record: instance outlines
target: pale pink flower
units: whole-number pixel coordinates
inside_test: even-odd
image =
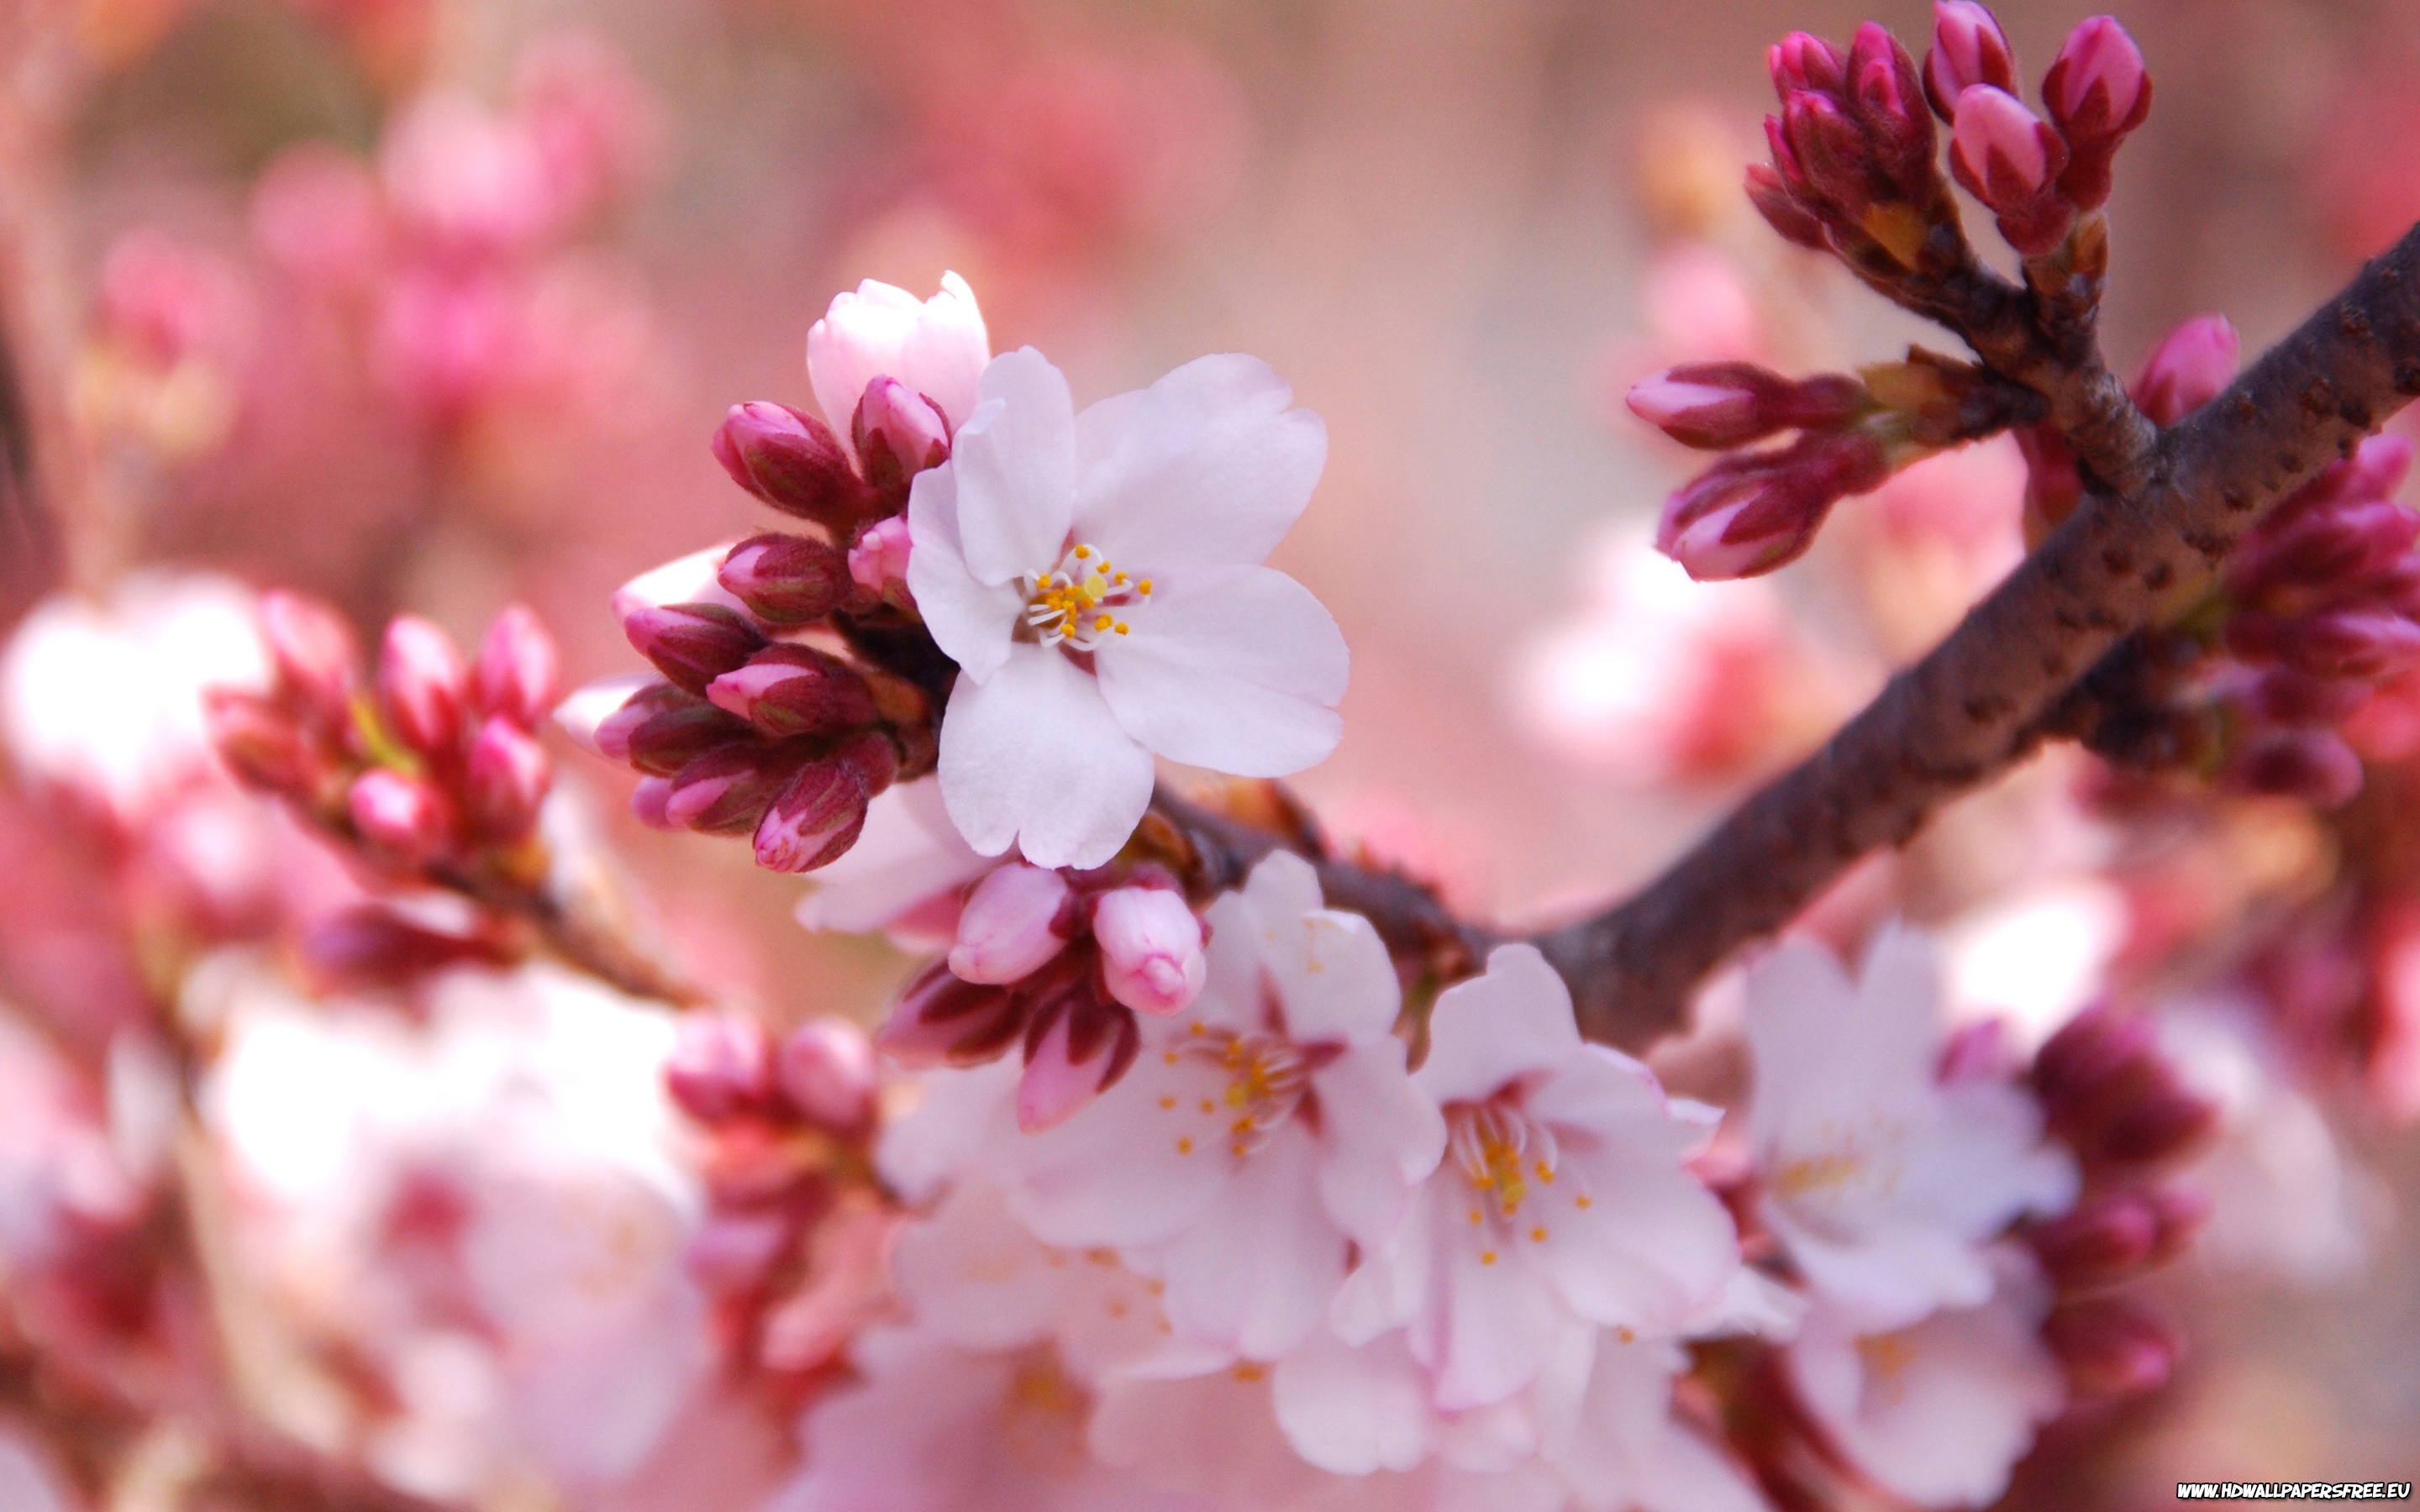
[[[938,643],[961,668],[940,732],[939,778],[950,814],[976,851],[996,856],[1016,842],[1034,865],[1098,866],[1125,842],[1148,806],[1156,755],[1241,776],[1286,776],[1323,760],[1337,743],[1349,656],[1329,613],[1294,579],[1260,564],[1306,506],[1326,457],[1325,429],[1264,363],[1235,355],[1202,359],[1140,390],[1075,411],[1063,376],[1031,348],[1000,357],[984,373],[981,406],[961,429],[950,462],[918,474],[911,499],[908,586]]]
[[[1990,1296],[1993,1283],[1988,1242],[2024,1212],[2053,1217],[2073,1202],[2079,1179],[2071,1157],[2042,1138],[2042,1112],[2033,1097],[2009,1081],[1974,1077],[1944,1084],[1936,1074],[1945,1037],[1939,963],[1929,935],[1895,925],[1875,943],[1854,985],[1830,952],[1807,941],[1788,941],[1750,970],[1745,1022],[1755,1078],[1746,1131],[1761,1184],[1760,1212],[1819,1293],[1859,1308],[1877,1324],[1910,1321],[1938,1307],[1974,1307]]]
[[[1445,1112],[1450,1154],[1423,1185],[1395,1242],[1368,1257],[1339,1297],[1334,1322],[1346,1340],[1363,1343],[1394,1327],[1405,1328],[1409,1355],[1435,1375],[1435,1404],[1458,1412],[1500,1401],[1532,1381],[1573,1330],[1601,1324],[1648,1335],[1676,1332],[1720,1295],[1739,1265],[1735,1232],[1720,1203],[1683,1168],[1682,1160],[1705,1135],[1703,1112],[1668,1103],[1652,1073],[1634,1058],[1580,1041],[1567,988],[1534,948],[1516,944],[1494,951],[1484,975],[1443,993],[1430,1019],[1430,1050],[1414,1084]]]
[[[977,408],[979,380],[991,356],[988,335],[972,290],[956,272],[945,272],[938,294],[921,302],[905,290],[869,278],[855,291],[839,294],[809,332],[806,363],[815,398],[832,430],[843,439],[851,436],[853,415],[870,382],[891,377],[938,408],[952,428],[963,427]]]
[[[1286,1352],[1312,1330],[1343,1280],[1350,1245],[1366,1251],[1390,1237],[1414,1188],[1435,1166],[1444,1144],[1443,1125],[1404,1074],[1404,1045],[1391,1031],[1399,1007],[1398,982],[1386,949],[1366,918],[1324,908],[1315,873],[1301,858],[1279,852],[1258,864],[1244,887],[1212,903],[1206,985],[1183,1015],[1141,1020],[1144,1041],[1134,1068],[1094,1103],[1016,1149],[1013,1199],[1038,1236],[1059,1244],[1116,1246],[1165,1283],[1168,1318],[1179,1335],[1265,1360]]]
[[[1672,1383],[1689,1364],[1685,1350],[1674,1340],[1625,1340],[1610,1333],[1597,1335],[1592,1367],[1571,1430],[1547,1442],[1544,1457],[1567,1486],[1572,1508],[1590,1512],[1764,1512],[1766,1503],[1743,1472],[1697,1432],[1682,1425],[1672,1413]]]
[[[2036,1429],[2064,1408],[2067,1394],[2059,1367],[2038,1332],[2050,1305],[2049,1288],[2016,1246],[1997,1246],[1986,1257],[1995,1284],[1987,1298],[1892,1327],[1875,1325],[1854,1306],[1820,1302],[1783,1355],[1792,1387],[1837,1450],[1872,1481],[1913,1503],[1927,1506],[1979,1506],[1995,1501],[2006,1488],[2011,1468],[2032,1444]]]

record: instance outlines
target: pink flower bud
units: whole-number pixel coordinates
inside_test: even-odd
[[[1003,984],[1021,980],[1059,955],[1077,929],[1070,887],[1059,872],[1012,861],[987,873],[970,893],[960,916],[955,939],[947,960],[952,973],[970,982]]]
[[[727,1012],[692,1012],[676,1019],[675,1042],[665,1065],[665,1086],[676,1103],[700,1121],[717,1124],[760,1105],[772,1094],[772,1045],[765,1026],[752,1016]]]
[[[1792,93],[1803,91],[1838,96],[1845,91],[1847,77],[1846,64],[1838,50],[1823,39],[1804,32],[1792,32],[1768,51],[1768,68],[1778,98],[1786,101]]]
[[[883,594],[894,585],[905,585],[911,548],[910,532],[905,516],[892,516],[866,528],[847,555],[847,570],[852,580],[869,593]]]
[[[634,697],[598,728],[600,750],[649,776],[674,777],[691,761],[716,748],[752,741],[747,723],[669,684],[658,683]]]
[[[736,483],[773,508],[841,531],[879,509],[874,496],[851,467],[846,450],[822,422],[778,403],[756,401],[733,406],[712,441],[714,455]]]
[[[2072,223],[2073,209],[2054,193],[2056,177],[2066,165],[2069,148],[2060,137],[2009,92],[1980,84],[1962,93],[1955,108],[1951,156],[1952,171],[1958,180],[1995,213],[2004,239],[2024,255],[2040,255],[2059,245]]]
[[[816,401],[835,427],[853,412],[871,383],[886,376],[901,381],[910,393],[929,396],[953,429],[966,421],[975,406],[980,377],[990,358],[988,335],[973,293],[963,279],[954,272],[943,275],[939,293],[921,302],[903,289],[870,280],[837,297],[808,334],[806,363]]]
[[[799,1114],[820,1128],[847,1136],[864,1131],[874,1117],[876,1082],[872,1045],[863,1031],[845,1019],[827,1017],[800,1026],[783,1041],[777,1057],[776,1081],[783,1095]]]
[[[691,1236],[683,1257],[686,1272],[706,1292],[724,1295],[748,1291],[763,1285],[798,1235],[797,1219],[783,1212],[751,1213],[716,1211],[709,1214]]]
[[[640,610],[623,619],[623,627],[631,646],[649,660],[675,685],[699,693],[716,678],[741,666],[768,644],[763,635],[737,611],[709,604],[681,604]]]
[[[348,808],[353,826],[371,846],[401,860],[416,863],[432,858],[448,848],[451,831],[444,800],[437,790],[426,782],[386,768],[372,768],[354,780],[348,796]]]
[[[2139,1065],[2158,1066],[2150,1026],[2101,1004],[2082,1010],[2045,1042],[2038,1053],[2031,1079],[2054,1123],[2069,1121],[2072,1113],[2101,1096],[2103,1089]]]
[[[202,694],[206,725],[216,754],[240,781],[256,790],[306,799],[317,786],[323,766],[291,716],[261,695],[239,689],[213,687]]]
[[[2190,318],[2164,339],[2149,357],[2130,390],[2138,406],[2158,425],[2173,424],[2224,391],[2233,381],[2241,366],[2240,335],[2224,316],[2212,315]]]
[[[746,606],[721,586],[718,571],[735,542],[700,549],[657,566],[624,582],[612,596],[612,609],[618,620],[626,620],[644,609],[687,604],[711,604],[744,613]]]
[[[594,681],[572,691],[552,713],[557,725],[581,749],[618,762],[627,759],[627,746],[618,744],[612,749],[607,748],[603,732],[608,723],[643,690],[670,687],[650,673],[630,673]]]
[[[534,611],[517,603],[501,611],[486,632],[474,666],[474,679],[482,712],[508,718],[525,731],[535,732],[557,699],[561,678],[560,656],[552,638]]]
[[[2274,628],[2273,642],[2276,656],[2286,664],[2316,676],[2382,679],[2420,662],[2420,625],[2383,608],[2347,608],[2286,619]]]
[[[1924,66],[1925,91],[1931,107],[1944,121],[1953,121],[1959,98],[1966,88],[1984,84],[2013,94],[2017,89],[2013,50],[1991,11],[1974,0],[1936,0],[1933,39]]]
[[[2036,1228],[2024,1236],[2055,1283],[2064,1291],[2093,1289],[2121,1280],[2149,1264],[2160,1236],[2159,1215],[2149,1200],[2134,1194],[2118,1193],[2088,1199],[2062,1216]]]
[[[2247,742],[2233,757],[2224,779],[2226,786],[2237,791],[2294,798],[2320,809],[2336,808],[2359,793],[2365,779],[2359,757],[2344,741],[2328,731],[2294,730],[2274,733]]]
[[[1000,986],[967,982],[950,970],[945,963],[936,963],[911,982],[875,1041],[877,1048],[908,1069],[926,1069],[946,1064],[969,1065],[996,1058],[1021,1036],[1026,1023],[1018,999]]]
[[[1848,97],[1854,116],[1867,134],[1871,162],[1905,199],[1918,200],[1938,183],[1933,119],[1923,102],[1923,85],[1914,58],[1880,23],[1867,22],[1858,28],[1846,63]]]
[[[2340,594],[2360,590],[2392,570],[2420,537],[2420,515],[2383,499],[2303,511],[2272,530],[2273,518],[2255,528],[2226,563],[2225,579],[2228,593],[2242,602],[2296,589]]]
[[[1206,979],[1205,941],[1201,921],[1180,893],[1165,888],[1121,887],[1101,895],[1093,907],[1092,925],[1102,954],[1103,980],[1114,999],[1137,1011],[1165,1016],[1181,1011],[1198,995]]]
[[[897,766],[896,750],[887,734],[866,731],[841,743],[831,753],[803,764],[763,814],[753,832],[757,864],[772,871],[794,873],[814,870],[838,858],[853,846],[864,824],[867,806],[891,782]]]
[[[2359,680],[2319,678],[2288,667],[2270,667],[2240,693],[2242,708],[2253,719],[2273,726],[2334,726],[2351,717],[2370,697],[2371,686]]]
[[[500,715],[486,720],[473,743],[464,778],[463,795],[472,819],[483,834],[499,841],[518,841],[533,832],[551,784],[551,762],[535,736],[514,720]]]
[[[2062,179],[2061,189],[2081,210],[2091,210],[2105,203],[2111,190],[2114,155],[2125,137],[2143,123],[2150,107],[2152,87],[2141,53],[2126,31],[2113,19],[2102,15],[2077,25],[2043,79],[2042,93],[2048,114],[2071,148],[2072,159]]]
[[[1745,191],[1753,206],[1777,234],[1793,244],[1820,252],[1829,247],[1823,222],[1796,200],[1779,171],[1758,163],[1746,169]]]
[[[453,758],[461,741],[464,707],[468,691],[468,673],[458,649],[442,629],[423,618],[403,614],[390,624],[381,651],[377,680],[380,708],[397,737],[421,754],[442,759]]]
[[[337,610],[319,600],[274,589],[263,594],[260,603],[261,627],[276,669],[277,681],[324,726],[340,728],[351,722],[352,694],[358,675],[359,648],[350,625]]]
[[[1843,497],[1875,488],[1888,476],[1888,465],[1879,441],[1863,432],[1807,436],[1782,452],[1743,455],[1715,464],[1668,499],[1656,536],[1657,548],[1680,563],[1700,582],[1753,576],[1776,569],[1805,552],[1832,504]]]
[[[672,830],[680,827],[669,817],[668,809],[671,792],[671,779],[659,777],[646,777],[634,786],[628,805],[633,817],[648,827],[659,830]]]
[[[757,620],[771,625],[795,626],[823,618],[842,602],[849,589],[848,558],[829,543],[805,537],[773,532],[753,536],[734,547],[719,569],[719,580]]]
[[[824,733],[871,722],[876,713],[866,680],[853,669],[830,655],[802,646],[776,642],[755,653],[744,665],[718,676],[706,687],[708,701],[772,737]]]
[[[747,834],[755,830],[776,797],[797,773],[799,754],[787,748],[750,743],[720,747],[690,760],[673,779],[663,812],[670,824],[708,834]]]
[[[1800,90],[1785,100],[1778,128],[1787,153],[1776,152],[1776,165],[1795,195],[1829,217],[1854,223],[1861,218],[1873,202],[1876,187],[1866,135],[1842,103],[1830,95]]]
[[[914,475],[948,459],[951,431],[946,421],[935,405],[893,378],[880,377],[870,382],[853,416],[852,438],[867,483],[888,501],[903,498]]]
[[[2067,1305],[2054,1312],[2043,1326],[2044,1340],[2067,1372],[2071,1388],[2078,1397],[2103,1399],[2134,1396],[2164,1384],[2183,1350],[2176,1332],[2141,1304],[2123,1298],[2103,1298]]]
[[[1867,407],[1866,390],[1854,378],[1828,374],[1798,383],[1748,363],[1686,364],[1649,376],[1634,386],[1627,398],[1632,411],[1683,443],[1702,449],[1729,450],[1790,428],[1826,428],[1853,419]]]
[[[1040,1134],[1063,1122],[1114,1083],[1130,1066],[1140,1047],[1140,1034],[1132,1015],[1078,994],[1057,1011],[1037,1018],[1028,1034],[1026,1062],[1016,1099],[1018,1124],[1025,1134]]]
[[[2213,1103],[2172,1083],[2148,1090],[2108,1121],[2096,1147],[2088,1152],[2101,1162],[2133,1165],[2154,1165],[2175,1161],[2199,1146],[2216,1128],[2220,1113]],[[2334,736],[2319,735],[2319,740],[2334,741]]]

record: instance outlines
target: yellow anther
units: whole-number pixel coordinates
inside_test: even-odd
[[[1188,1137],[1180,1137],[1176,1143],[1176,1151],[1182,1155],[1189,1155],[1193,1149],[1193,1141]]]
[[[1159,1106],[1164,1110],[1172,1110],[1176,1104],[1176,1098],[1172,1095],[1163,1095],[1158,1099]]]
[[[1530,1232],[1530,1237],[1534,1242],[1543,1242],[1548,1238],[1548,1230],[1542,1226],[1533,1228]]]
[[[1108,629],[1115,623],[1112,616],[1106,614],[1100,614],[1095,617],[1094,623],[1094,631],[1098,633]]]
[[[1138,583],[1139,592],[1142,594],[1148,596],[1153,591],[1154,585],[1152,579],[1144,579]]]
[[[1122,636],[1130,633],[1130,627],[1125,622],[1118,622],[1114,627],[1116,633]]]
[[[1480,1257],[1482,1265],[1493,1265],[1497,1263],[1498,1258],[1497,1252],[1490,1250],[1482,1252]]]
[[[1074,549],[1073,554],[1079,560],[1088,559],[1092,554],[1092,548],[1087,545],[1078,544]]]
[[[1481,1210],[1473,1209],[1467,1214],[1469,1223],[1476,1227],[1483,1222],[1483,1214]]]
[[[1581,1209],[1589,1209],[1591,1205],[1591,1200],[1587,1195],[1581,1195],[1575,1200],[1575,1206]]]

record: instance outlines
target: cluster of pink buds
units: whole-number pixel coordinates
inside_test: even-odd
[[[869,1149],[876,1120],[876,1078],[872,1050],[863,1032],[841,1018],[811,1020],[777,1041],[759,1020],[742,1013],[697,1013],[682,1017],[665,1073],[667,1091],[706,1136],[701,1162],[711,1208],[689,1246],[688,1269],[715,1300],[728,1340],[757,1363],[779,1371],[807,1371],[829,1362],[882,1296],[880,1245],[854,1246],[874,1209]]]
[[[2023,1236],[2056,1288],[2058,1300],[2042,1329],[2078,1400],[2104,1400],[2149,1391],[2165,1381],[2183,1346],[2175,1327],[2138,1297],[2115,1293],[2121,1287],[2182,1253],[2209,1212],[2198,1193],[2163,1181],[2164,1174],[2204,1145],[2219,1124],[2219,1109],[2189,1088],[2158,1049],[2149,1022],[2097,1006],[2078,1015],[2041,1046],[2030,1076],[2046,1114],[2049,1133],[2073,1149],[2084,1179],[2083,1196],[2066,1214],[2028,1227]]]
[[[1906,50],[1876,23],[1861,26],[1846,55],[1822,39],[1796,33],[1773,49],[1769,64],[1782,110],[1766,121],[1773,165],[1749,170],[1749,195],[1781,236],[1875,270],[1938,270],[1965,255],[1955,211],[1936,165],[1933,115],[1951,127],[1950,167],[1958,181],[1993,211],[2003,238],[2027,257],[2048,255],[2109,197],[2115,151],[2148,115],[2152,89],[2141,54],[2121,26],[2106,16],[2089,19],[2071,33],[2042,82],[2043,115],[2038,116],[2018,98],[2014,53],[1991,11],[1970,0],[1938,0],[1931,48],[1919,73]]]
[[[1628,400],[1632,411],[1687,446],[1729,453],[1669,497],[1659,522],[1656,546],[1700,581],[1737,579],[1769,573],[1805,554],[1835,502],[1879,487],[1893,472],[1937,451],[2035,419],[2040,407],[2036,395],[1975,366],[1914,348],[1905,362],[1795,380],[1746,363],[1687,364],[1652,375],[1634,387]],[[1785,445],[1751,451],[1732,451],[1792,429],[1799,434]]]
[[[512,606],[494,620],[474,659],[468,662],[442,630],[418,616],[400,616],[389,625],[373,675],[365,679],[352,629],[332,607],[293,594],[272,593],[262,599],[262,623],[276,671],[268,694],[214,688],[206,699],[211,733],[221,756],[247,785],[288,799],[317,824],[344,837],[382,871],[476,887],[487,880],[526,886],[546,863],[535,835],[552,769],[535,733],[557,697],[560,662],[552,640],[532,611]]]
[[[1056,1125],[1123,1076],[1140,1050],[1137,1013],[1170,1016],[1189,1006],[1205,982],[1207,930],[1171,877],[1156,867],[1048,870],[1014,861],[986,874],[967,897],[952,950],[911,983],[877,1041],[887,1053],[908,1067],[981,1064],[1019,1046],[1026,1063],[1016,1105],[1021,1125],[1034,1132]]]

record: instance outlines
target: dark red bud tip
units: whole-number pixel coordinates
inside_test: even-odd
[[[351,626],[336,609],[318,599],[274,589],[261,596],[260,614],[263,634],[272,656],[280,691],[324,727],[340,728],[350,721],[352,692],[359,675],[359,648]]]
[[[293,717],[266,698],[244,690],[216,687],[204,691],[203,704],[208,733],[220,758],[240,781],[262,792],[299,798],[307,797],[316,789],[321,764]]]
[[[1794,197],[1782,176],[1774,168],[1757,163],[1746,170],[1745,190],[1751,203],[1770,226],[1788,242],[1820,252],[1830,247],[1823,221]]]
[[[828,733],[871,722],[876,710],[866,678],[837,658],[807,647],[782,643],[768,646],[751,657],[747,664],[717,677],[706,687],[706,696],[715,705],[776,738]]]
[[[939,961],[911,981],[876,1039],[876,1047],[900,1065],[911,1069],[928,1069],[943,1065],[971,1065],[997,1058],[1024,1036],[1026,1015],[1024,1001],[1002,986],[965,982],[949,971],[945,963]]]
[[[2124,1165],[2148,1165],[2172,1162],[2195,1149],[2216,1130],[2220,1115],[2215,1105],[2193,1093],[2172,1086],[2149,1093],[2109,1121],[2094,1152],[2102,1161]]]
[[[535,737],[515,720],[499,714],[486,721],[473,743],[464,778],[464,797],[472,819],[483,836],[503,842],[517,842],[534,832],[551,780],[551,761]]]
[[[718,605],[684,604],[637,609],[622,622],[629,643],[675,685],[698,694],[718,676],[740,667],[767,643],[765,637],[738,612]]]
[[[852,587],[847,554],[829,543],[799,536],[772,532],[751,537],[732,548],[718,572],[718,581],[760,620],[774,625],[800,625],[824,617],[844,601]]]
[[[2149,1263],[2162,1232],[2158,1214],[2150,1200],[2132,1194],[2118,1194],[2087,1200],[2062,1217],[2038,1227],[2025,1237],[2060,1289],[2072,1292],[2097,1288],[2119,1281]]]
[[[1792,32],[1769,50],[1768,68],[1777,96],[1786,100],[1794,90],[1834,95],[1843,93],[1847,77],[1846,63],[1838,50],[1827,42],[1806,32]]]
[[[747,740],[750,726],[693,694],[661,684],[660,690],[635,696],[598,728],[599,748],[649,776],[669,778],[677,774],[689,762],[709,750]]]
[[[841,743],[831,753],[803,765],[764,815],[753,837],[758,864],[775,872],[804,872],[830,863],[853,846],[863,825],[868,804],[889,785],[898,766],[895,748],[887,735],[868,731]]]
[[[2182,1352],[2182,1340],[2174,1328],[2147,1307],[2125,1299],[2104,1298],[2072,1304],[2055,1310],[2043,1326],[2044,1340],[2067,1372],[2072,1392],[2082,1398],[2106,1399],[2134,1396],[2158,1388],[2167,1381]]]
[[[535,732],[558,701],[561,682],[560,656],[552,638],[534,611],[517,603],[504,609],[490,625],[474,663],[473,672],[480,708],[487,715],[508,718],[525,731]]]
[[[381,650],[377,681],[380,708],[397,738],[419,753],[444,762],[456,758],[462,738],[464,708],[468,693],[468,671],[454,642],[440,627],[419,616],[402,615],[390,624]]]
[[[2032,1077],[2035,1088],[2055,1119],[2060,1110],[2098,1097],[2102,1088],[2153,1053],[2153,1036],[2149,1025],[2101,1004],[2082,1010],[2045,1042],[2037,1054]]]
[[[853,470],[840,441],[821,421],[783,405],[759,400],[734,406],[713,440],[714,455],[736,482],[770,506],[841,532],[879,512],[879,503]]]
[[[946,419],[933,403],[892,377],[877,377],[868,384],[853,416],[853,439],[868,483],[889,511],[901,506],[914,476],[948,459],[952,435]]]
[[[2013,51],[1991,10],[1972,0],[1937,0],[1932,44],[1925,62],[1924,79],[1927,100],[1943,121],[1953,120],[1959,94],[1975,85],[1988,85],[2014,94],[2018,90]]]
[[[763,1105],[773,1091],[771,1039],[763,1025],[752,1017],[732,1013],[700,1013],[685,1015],[676,1022],[675,1041],[665,1067],[665,1086],[676,1103],[699,1120],[714,1124]]]

